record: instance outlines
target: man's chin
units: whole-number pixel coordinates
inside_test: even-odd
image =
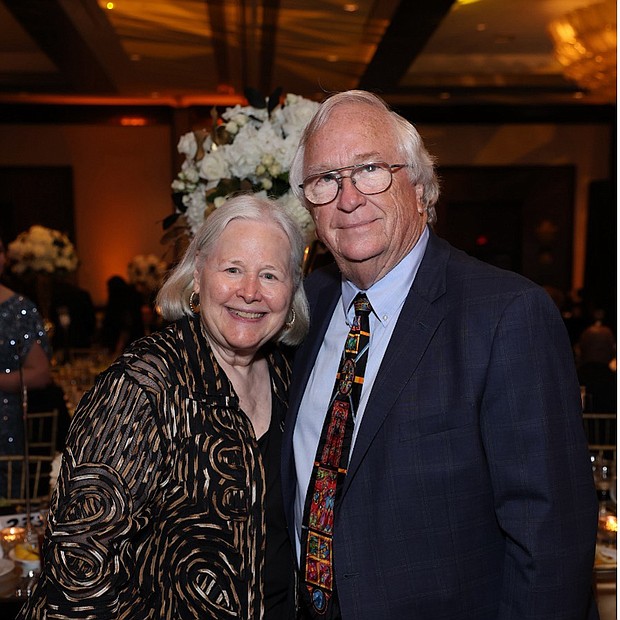
[[[382,253],[379,251],[375,251],[369,248],[355,247],[350,248],[344,248],[342,252],[336,254],[336,257],[346,263],[355,264],[362,264],[377,258]]]

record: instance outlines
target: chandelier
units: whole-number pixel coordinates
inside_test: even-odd
[[[550,23],[548,29],[555,46],[555,55],[563,68],[565,76],[575,82],[580,87],[591,92],[610,95],[615,98],[616,78],[617,73],[616,62],[617,39],[616,30],[616,0],[606,0],[601,2],[577,9]]]

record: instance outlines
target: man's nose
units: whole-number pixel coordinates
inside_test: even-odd
[[[365,202],[366,196],[356,188],[354,180],[352,179],[350,175],[342,175],[340,179],[340,189],[338,199],[338,208],[344,211],[352,211]]]

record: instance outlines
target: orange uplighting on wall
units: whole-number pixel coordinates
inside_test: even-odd
[[[133,127],[144,126],[148,125],[147,119],[143,117],[121,117],[120,121],[120,125]]]

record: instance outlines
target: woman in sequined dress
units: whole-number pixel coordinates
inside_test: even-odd
[[[24,446],[21,391],[22,380],[28,389],[42,388],[48,385],[51,379],[49,357],[50,349],[41,318],[35,305],[0,282],[0,454],[23,454]],[[6,496],[6,473],[0,469],[0,497]],[[0,239],[0,275],[4,269],[6,259],[4,243]]]

